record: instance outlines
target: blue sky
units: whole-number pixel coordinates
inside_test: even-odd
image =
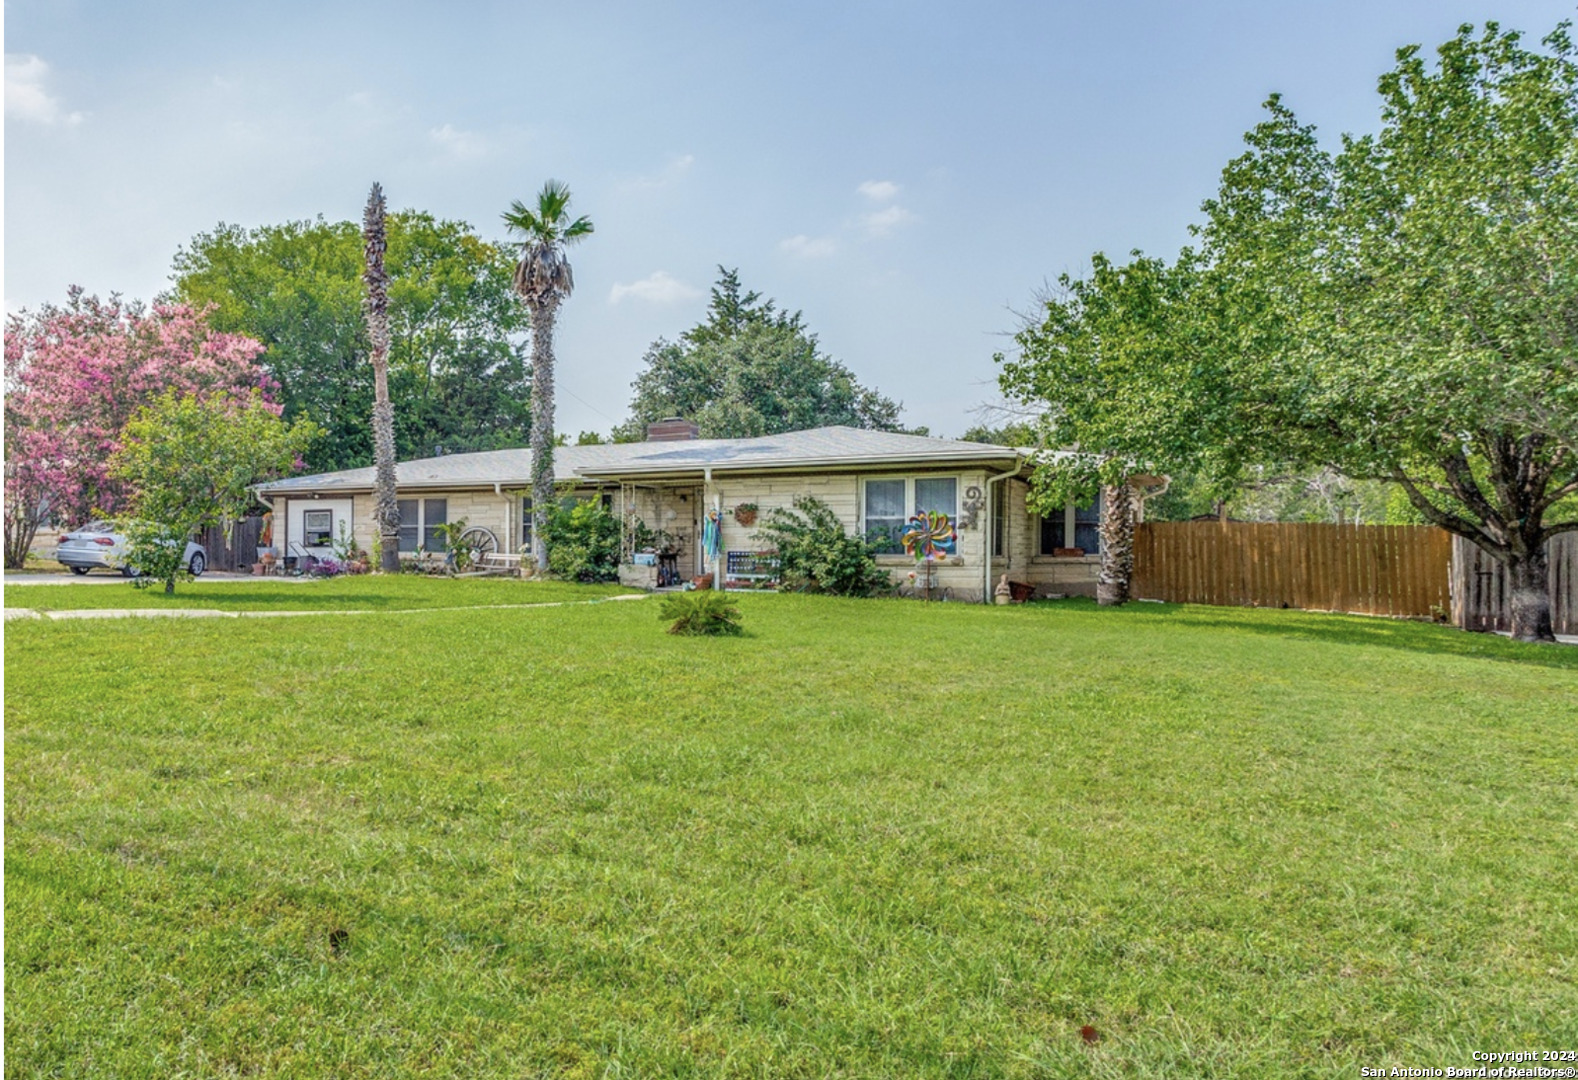
[[[1093,250],[1173,252],[1271,90],[1330,138],[1376,125],[1375,81],[1404,43],[1439,44],[1462,22],[1495,19],[1536,39],[1574,11],[1572,3],[1480,2],[897,4],[533,4],[137,3],[14,0],[6,5],[5,305],[8,311],[63,298],[68,284],[148,299],[165,287],[176,248],[220,221],[252,225],[316,216],[357,218],[371,181],[381,180],[392,204],[465,220],[497,239],[499,214],[512,198],[529,198],[549,176],[567,181],[598,233],[573,252],[578,286],[559,327],[560,429],[605,431],[622,418],[645,346],[697,322],[717,264],[739,267],[745,284],[803,312],[826,350],[906,407],[905,420],[955,436],[996,393],[993,360],[1042,283],[1085,267]]]

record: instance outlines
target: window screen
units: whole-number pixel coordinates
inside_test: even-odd
[[[417,500],[397,500],[399,520],[399,541],[398,550],[403,553],[415,553],[419,543],[419,505]]]
[[[913,481],[915,514],[936,513],[946,515],[951,523],[957,527],[957,481],[954,477],[917,479]],[[937,547],[944,553],[951,555],[956,553],[958,543],[954,541],[938,542]]]
[[[1097,554],[1100,549],[1100,499],[1099,495],[1089,503],[1082,506],[1076,506],[1075,515],[1075,545],[1088,554]]]
[[[918,514],[932,512],[947,514],[951,522],[957,519],[957,481],[954,477],[917,479],[914,481],[915,503],[914,512]]]
[[[905,507],[906,484],[904,480],[868,480],[865,485],[865,527],[867,540],[874,545],[878,553],[890,553],[903,551],[900,536],[906,520]]]
[[[423,499],[423,546],[428,551],[442,551],[446,549],[442,539],[435,527],[447,523],[447,499]]]

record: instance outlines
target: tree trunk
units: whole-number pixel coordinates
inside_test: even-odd
[[[1101,567],[1097,584],[1097,599],[1100,606],[1117,606],[1129,601],[1133,566],[1134,518],[1133,491],[1126,482],[1116,485],[1102,486],[1100,530],[1102,540]]]
[[[1548,554],[1544,545],[1535,543],[1527,551],[1509,550],[1502,556],[1508,572],[1510,631],[1512,639],[1527,642],[1555,642],[1549,588]]]
[[[397,497],[396,458],[393,429],[394,420],[392,403],[387,399],[387,363],[376,367],[375,382],[379,388],[373,416],[375,447],[375,522],[380,538],[380,567],[382,571],[397,573],[400,567],[399,542],[399,513]]]
[[[393,410],[388,391],[388,365],[389,343],[387,276],[385,267],[386,237],[385,202],[380,185],[374,183],[364,215],[365,262],[364,277],[367,293],[364,301],[375,381],[375,401],[372,420],[375,458],[375,501],[374,516],[380,539],[380,568],[387,572],[399,572],[399,520]]]
[[[554,496],[553,452],[554,448],[554,367],[553,340],[557,302],[552,299],[533,306],[531,313],[532,355],[532,379],[531,388],[532,422],[531,432],[533,521],[532,540],[532,556],[539,572],[546,572],[548,565],[548,554],[544,535],[548,511]]]
[[[39,525],[37,520],[28,515],[14,517],[8,514],[5,519],[4,554],[4,566],[8,569],[22,569],[37,533]]]

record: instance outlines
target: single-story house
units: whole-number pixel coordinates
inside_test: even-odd
[[[956,599],[988,600],[1000,575],[1035,585],[1039,594],[1093,594],[1099,565],[1098,508],[1071,505],[1045,518],[1027,508],[1031,453],[1017,448],[837,426],[753,438],[701,439],[688,421],[654,423],[643,443],[560,447],[554,453],[555,479],[581,498],[599,498],[626,523],[621,581],[638,586],[656,586],[660,567],[646,548],[656,535],[681,578],[707,573],[701,541],[706,513],[719,510],[724,552],[752,552],[762,547],[743,518],[791,505],[795,496],[814,496],[832,508],[849,530],[875,539],[881,551],[878,559],[902,585],[916,561],[903,551],[898,535],[913,514],[930,511],[945,513],[957,528],[957,540],[934,562],[934,585]],[[526,551],[531,538],[529,449],[453,454],[397,464],[401,553],[442,548],[434,527],[455,520],[489,530],[501,552]],[[343,531],[365,550],[373,545],[374,469],[368,467],[285,479],[258,486],[258,495],[273,508],[273,545],[279,557],[328,556]]]

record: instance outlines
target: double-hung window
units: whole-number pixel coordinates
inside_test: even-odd
[[[1087,555],[1099,554],[1100,549],[1100,495],[1086,504],[1065,506],[1062,512],[1055,512],[1041,519],[1041,555],[1053,555],[1056,549],[1080,549]]]
[[[447,499],[440,498],[404,499],[396,501],[399,514],[399,551],[403,553],[415,553],[420,547],[428,551],[440,551],[445,549],[436,527],[447,523]]]
[[[934,512],[947,515],[950,522],[956,524],[958,512],[958,477],[942,477],[891,478],[873,479],[864,481],[862,514],[864,534],[879,554],[903,554],[902,532],[911,517]],[[946,554],[955,554],[955,542],[937,545]]]

